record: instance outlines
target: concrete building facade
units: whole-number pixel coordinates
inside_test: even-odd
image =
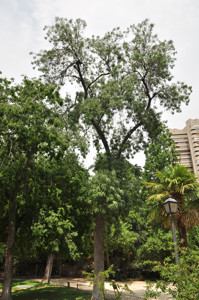
[[[194,172],[197,177],[199,177],[199,119],[191,119],[187,120],[185,128],[180,130],[181,129],[170,129],[171,135],[172,133],[172,138],[176,144],[176,148],[179,153],[180,163],[185,166],[189,168],[192,172]]]

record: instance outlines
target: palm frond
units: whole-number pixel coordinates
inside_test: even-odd
[[[194,226],[199,225],[199,212],[197,208],[188,208],[190,209],[185,212],[184,212],[181,219],[185,226],[189,228],[192,228]]]

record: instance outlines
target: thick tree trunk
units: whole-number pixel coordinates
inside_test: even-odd
[[[104,298],[103,297],[98,287],[98,281],[103,282],[104,278],[101,278],[98,276],[99,272],[103,272],[104,270],[104,241],[103,237],[104,231],[105,222],[105,218],[104,216],[102,217],[98,214],[95,219],[94,239],[94,271],[96,278],[94,281],[94,284],[92,296],[91,300],[101,300]]]
[[[181,248],[186,247],[186,248],[188,247],[187,232],[185,225],[182,222],[180,218],[179,220],[178,218],[177,223],[179,238],[179,244]]]
[[[2,294],[2,300],[12,300],[12,296],[11,292],[12,286],[13,259],[14,259],[13,252],[13,246],[15,241],[16,223],[15,225],[16,215],[16,205],[15,201],[13,201],[9,203],[9,216],[8,233],[7,244],[6,248],[5,263],[4,278]]]
[[[54,258],[54,254],[49,254],[47,260],[46,268],[45,269],[45,273],[42,281],[45,282],[47,282],[49,284],[50,282],[52,270]]]

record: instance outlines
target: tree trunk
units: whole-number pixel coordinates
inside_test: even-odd
[[[12,300],[12,296],[11,292],[12,286],[13,259],[14,259],[13,252],[13,248],[12,250],[15,241],[16,225],[15,220],[16,222],[16,205],[15,201],[10,201],[9,206],[9,216],[7,245],[6,248],[5,261],[4,278],[2,294],[2,300]]]
[[[180,218],[179,220],[178,218],[177,223],[179,238],[179,244],[181,248],[185,247],[187,248],[188,246],[187,233],[185,225],[182,222]]]
[[[105,278],[101,277],[101,278],[98,276],[99,272],[103,272],[104,270],[104,241],[103,237],[104,231],[105,221],[105,217],[103,216],[101,217],[98,213],[95,219],[94,239],[94,269],[95,277],[92,296],[91,300],[100,300],[104,299],[100,291],[98,286],[98,282],[103,282]]]
[[[61,277],[62,271],[62,263],[60,261],[59,266],[59,277]]]
[[[106,253],[106,257],[107,265],[108,269],[110,266],[110,258],[108,253]]]
[[[131,268],[130,267],[131,255],[131,254],[132,253],[128,253],[127,256],[127,269]]]
[[[49,284],[50,282],[52,270],[54,257],[54,254],[49,254],[47,260],[46,268],[45,269],[45,273],[42,281],[45,282],[47,282]]]

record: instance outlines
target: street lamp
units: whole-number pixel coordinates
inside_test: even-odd
[[[170,214],[171,219],[171,223],[173,238],[174,245],[175,259],[176,264],[177,266],[179,261],[178,256],[177,245],[175,232],[174,221],[174,215],[177,214],[178,206],[178,202],[170,197],[163,203],[165,211],[169,216]]]

